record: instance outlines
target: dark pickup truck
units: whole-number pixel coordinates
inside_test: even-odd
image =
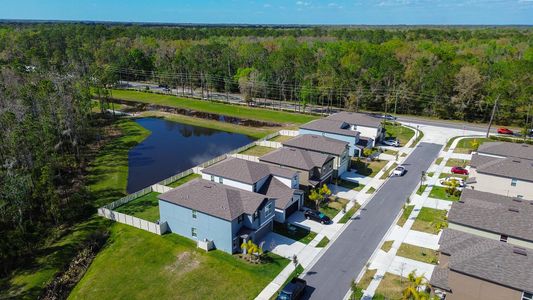
[[[301,297],[304,293],[306,286],[306,281],[302,279],[298,278],[293,278],[283,289],[279,294],[277,298],[275,299],[280,300],[297,300],[301,298]]]

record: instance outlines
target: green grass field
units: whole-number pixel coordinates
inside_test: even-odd
[[[276,148],[267,147],[263,146],[259,146],[255,145],[239,153],[240,154],[260,157],[266,154],[276,150]]]
[[[460,197],[461,196],[452,195],[448,195],[450,194],[446,193],[446,188],[444,187],[438,186],[434,186],[431,191],[429,195],[429,197],[435,198],[443,200],[452,201],[458,201]]]
[[[421,195],[422,195],[422,194],[425,190],[427,186],[427,184],[424,184],[420,186],[419,187],[416,193],[416,194]]]
[[[270,263],[258,265],[250,264],[236,257],[217,250],[207,252],[197,249],[194,242],[172,233],[160,236],[122,224],[114,224],[112,228],[112,234],[108,244],[97,256],[82,279],[70,295],[69,299],[212,299],[213,297],[223,299],[252,299],[290,262],[288,260],[269,253]]]
[[[381,249],[382,250],[386,252],[389,252],[393,245],[394,241],[392,240],[388,241],[385,241],[382,246]]]
[[[316,246],[318,248],[323,248],[327,246],[327,245],[330,241],[325,235],[319,242]]]
[[[362,175],[365,176],[373,177],[389,162],[386,160],[376,160],[368,162],[369,161],[360,160],[356,159],[351,161],[351,167],[357,170],[357,173]]]
[[[447,212],[446,210],[441,210],[425,207],[423,207],[420,211],[411,229],[428,233],[433,234],[437,234],[440,230],[436,228],[436,224],[439,223],[446,222],[447,216],[446,218]]]
[[[403,227],[403,226],[408,219],[414,208],[414,205],[409,205],[403,208],[402,214],[399,219],[397,223],[398,226]]]
[[[445,165],[445,166],[450,167],[458,166],[462,167],[466,167],[468,160],[464,160],[460,159],[451,158],[449,159],[448,159]]]
[[[358,210],[361,206],[360,204],[356,202],[342,217],[342,218],[337,222],[342,224],[348,222]]]
[[[170,187],[174,188],[179,186],[194,179],[202,177],[201,176],[201,175],[193,173],[182,178],[167,185]]]
[[[389,123],[384,126],[386,130],[386,136],[388,137],[392,137],[397,139],[400,141],[400,145],[404,146],[415,134],[415,131],[412,129],[404,126],[398,125],[394,125]]]
[[[126,214],[152,222],[155,222],[159,220],[159,209],[158,202],[159,202],[157,197],[160,193],[155,192],[151,192],[125,204],[117,208],[115,211]]]
[[[477,150],[477,147],[474,147],[477,142],[477,146],[487,141],[491,141],[487,138],[481,138],[477,137],[475,138],[464,138],[460,140],[459,141],[456,146],[456,147],[453,152],[456,153],[469,153],[475,150]]]
[[[171,95],[165,95],[125,90],[112,90],[114,98],[145,103],[149,103],[168,106],[188,109],[205,112],[250,119],[287,124],[303,124],[318,118],[318,117],[309,115],[256,108],[221,103],[209,101],[178,97]]]
[[[402,243],[399,248],[397,254],[399,256],[419,261],[431,264],[437,264],[438,262],[437,251],[428,248],[422,247],[417,246],[405,243]]]

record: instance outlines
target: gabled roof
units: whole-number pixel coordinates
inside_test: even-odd
[[[300,126],[301,129],[304,129],[316,131],[330,133],[347,136],[354,137],[359,137],[360,132],[350,129],[350,125],[342,121],[326,119],[318,119],[305,124]]]
[[[253,184],[266,177],[272,174],[280,177],[291,178],[296,174],[296,171],[287,168],[283,168],[259,162],[257,162],[235,158],[228,158],[202,170],[202,173],[218,176],[249,184]]]
[[[269,198],[264,195],[247,191],[202,179],[195,179],[158,196],[160,200],[172,203],[226,220],[231,221],[243,214],[252,214]]]
[[[507,243],[481,237],[455,230],[449,229],[445,229],[439,241],[440,247],[440,252],[451,256],[448,265],[449,269],[465,274],[512,288],[523,291],[531,291],[533,287],[533,250],[517,247]]]
[[[270,176],[267,180],[261,187],[258,191],[258,193],[268,196],[270,198],[274,198],[276,199],[275,203],[275,207],[281,209],[285,209],[287,205],[293,197],[295,190],[287,186],[273,176]]]
[[[533,242],[533,206],[529,200],[514,199],[510,197],[474,190],[464,189],[459,202],[453,203],[448,216],[449,222],[509,236]]]
[[[525,159],[533,160],[533,145],[505,142],[485,142],[480,145],[477,151],[478,153],[494,155],[506,157],[513,157]]]
[[[272,152],[268,153],[258,159],[261,161],[267,162],[278,165],[285,166],[301,170],[309,171],[315,167],[321,167],[328,161],[333,159],[333,156],[328,155],[320,153],[314,152],[291,148],[280,148]]]
[[[378,128],[381,124],[381,119],[367,114],[362,113],[348,112],[343,111],[343,112],[336,113],[329,116],[325,119],[341,121],[351,124],[359,126]]]
[[[498,160],[502,159],[501,158],[492,156],[475,154],[472,154],[472,157],[469,163],[470,166],[476,168],[486,163]]]
[[[477,156],[480,154],[474,154],[472,158],[477,166],[475,167],[477,172],[486,174],[493,175],[510,178],[514,178],[527,181],[533,181],[533,160],[524,159],[511,157],[507,158],[493,159],[486,159],[486,162],[479,164],[480,158],[475,156]]]
[[[283,142],[283,146],[297,148],[310,151],[321,152],[339,156],[347,149],[348,143],[335,139],[323,136],[317,135],[305,134],[301,134],[287,141]]]

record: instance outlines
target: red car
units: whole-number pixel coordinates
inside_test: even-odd
[[[504,134],[513,135],[513,131],[509,130],[511,129],[505,128],[498,128],[498,131],[497,129],[498,134]]]
[[[462,167],[454,166],[456,167],[452,167],[451,172],[454,174],[458,174],[467,175],[469,174],[468,170]]]

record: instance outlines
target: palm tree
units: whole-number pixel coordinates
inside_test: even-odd
[[[417,277],[414,270],[408,276],[409,285],[403,292],[403,300],[430,300],[430,294],[425,291],[429,285],[427,281],[423,275]]]

